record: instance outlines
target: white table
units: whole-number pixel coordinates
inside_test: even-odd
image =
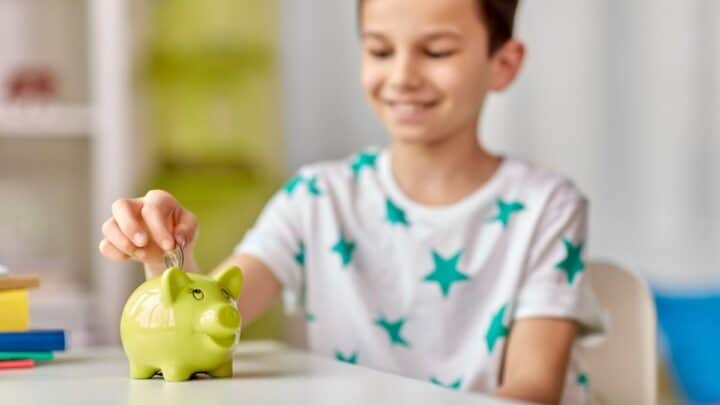
[[[234,376],[230,379],[216,379],[202,378],[185,382],[167,383],[158,377],[150,380],[133,380],[129,378],[126,357],[120,347],[77,350],[58,354],[56,361],[39,365],[32,369],[16,370],[0,370],[0,404],[16,405],[87,404],[157,405],[164,404],[191,405],[270,404],[366,405],[385,404],[469,404],[512,405],[517,403],[468,393],[458,392],[428,383],[342,363],[334,360],[291,349],[279,343],[271,342],[243,342],[237,347],[234,363]]]

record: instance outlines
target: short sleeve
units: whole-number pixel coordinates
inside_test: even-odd
[[[546,205],[538,220],[528,252],[524,282],[520,288],[514,311],[514,318],[535,317],[549,317],[570,318],[576,320],[580,326],[579,336],[583,337],[588,335],[602,333],[605,328],[605,315],[596,300],[589,282],[589,278],[584,276],[587,270],[586,253],[588,201],[576,191],[569,196],[556,197]]]
[[[266,205],[253,226],[245,235],[233,252],[240,254],[248,254],[263,262],[283,285],[286,291],[296,295],[300,292],[303,282],[303,273],[301,267],[303,261],[304,247],[302,242],[301,227],[303,204],[303,199],[299,189],[301,180],[300,176],[295,176],[281,189],[276,193]]]

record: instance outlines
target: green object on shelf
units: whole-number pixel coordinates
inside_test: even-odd
[[[0,352],[0,360],[8,360],[31,359],[39,362],[44,361],[50,361],[54,359],[54,355],[53,352]]]

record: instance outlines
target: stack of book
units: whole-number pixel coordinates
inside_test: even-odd
[[[5,273],[0,275],[0,369],[33,367],[38,362],[52,361],[54,357],[53,351],[65,351],[65,330],[50,330],[30,329],[30,311],[28,290],[39,286],[39,279],[34,276],[22,276]]]

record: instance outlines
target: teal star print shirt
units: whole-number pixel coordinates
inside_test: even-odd
[[[392,174],[390,154],[388,150],[366,150],[343,160],[314,164],[301,168],[266,206],[258,220],[235,250],[253,256],[265,263],[284,286],[287,307],[305,320],[309,349],[340,361],[371,367],[419,379],[451,389],[491,393],[497,388],[504,347],[515,319],[533,317],[557,317],[578,320],[583,335],[602,332],[602,314],[593,297],[586,276],[587,201],[571,182],[555,173],[523,161],[506,158],[487,183],[459,201],[446,206],[427,206],[411,200],[397,185]],[[578,375],[583,375],[582,360],[573,350],[562,404],[586,404],[589,383],[578,384]]]

